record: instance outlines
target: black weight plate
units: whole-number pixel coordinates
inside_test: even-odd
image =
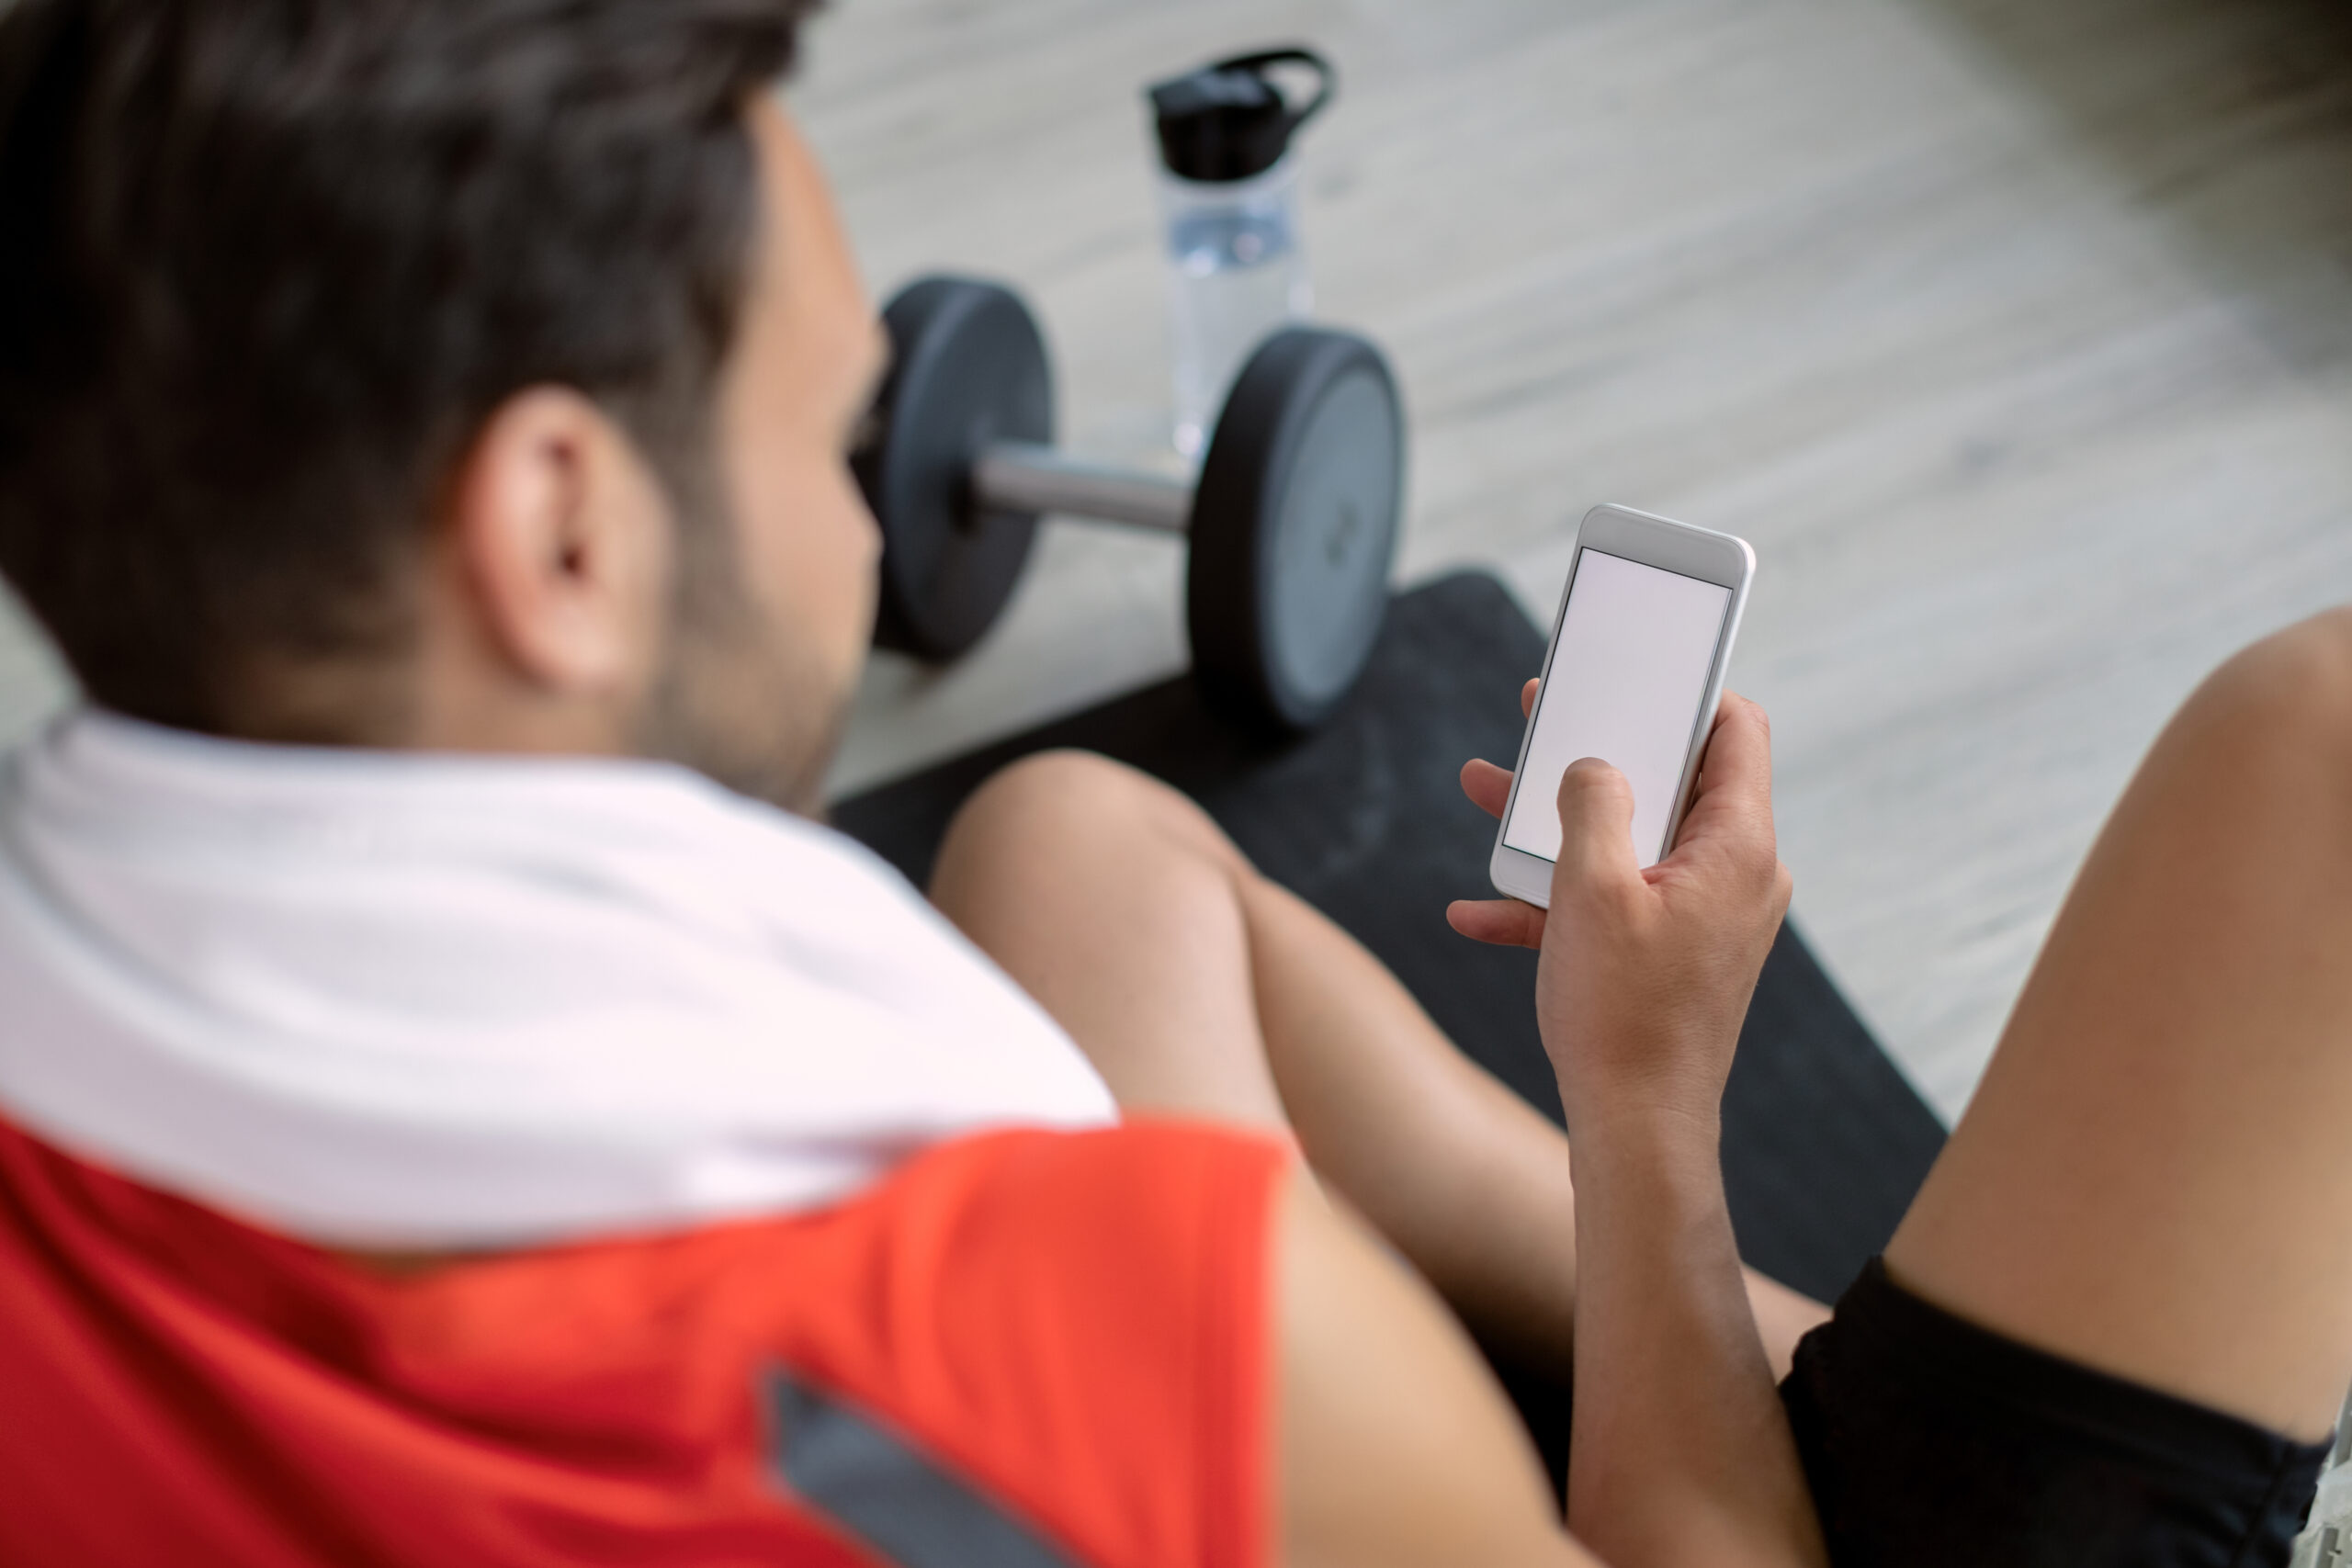
[[[943,276],[921,279],[899,292],[883,312],[894,360],[852,465],[884,536],[876,643],[937,660],[956,657],[977,641],[999,615],[1025,564],[1038,521],[1034,514],[978,511],[971,505],[969,474],[978,454],[992,441],[1051,442],[1055,417],[1050,371],[1036,322],[1017,295],[1001,286],[975,279]]]
[[[1220,417],[1202,472],[1193,513],[1188,615],[1195,674],[1220,708],[1247,721],[1295,730],[1313,728],[1344,699],[1372,653],[1385,611],[1403,499],[1404,424],[1395,380],[1378,349],[1362,338],[1326,330],[1293,328],[1267,339],[1244,367]]]

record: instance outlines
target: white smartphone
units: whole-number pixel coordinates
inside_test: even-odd
[[[1556,792],[1569,763],[1596,756],[1624,773],[1634,791],[1633,845],[1644,868],[1664,858],[1674,841],[1714,718],[1754,569],[1754,551],[1739,538],[1614,505],[1601,505],[1583,518],[1542,674],[1538,701],[1526,731],[1489,866],[1493,886],[1508,896],[1546,908],[1561,837]]]

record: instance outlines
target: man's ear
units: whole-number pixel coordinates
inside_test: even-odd
[[[444,568],[475,649],[548,697],[599,699],[627,695],[649,679],[662,632],[672,523],[663,491],[632,441],[595,402],[569,389],[543,386],[510,397],[484,423],[456,473],[444,520]]]

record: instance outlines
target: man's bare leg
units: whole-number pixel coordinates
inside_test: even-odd
[[[2084,1363],[2309,1439],[2328,1431],[2352,1370],[2352,612],[2339,611],[2290,629],[2235,658],[2199,690],[2157,743],[2090,854],[2014,1013],[1986,1078],[1887,1254],[1894,1279],[1963,1318]]]
[[[1574,1195],[1566,1141],[1554,1125],[1455,1050],[1386,968],[1320,913],[1261,876],[1208,818],[1173,790],[1102,759],[1063,753],[1032,759],[1000,774],[961,813],[943,850],[932,891],[937,904],[1069,1029],[1127,1109],[1290,1127],[1319,1177],[1365,1215],[1468,1320],[1525,1357],[1566,1370],[1574,1298]],[[1817,1303],[1758,1278],[1751,1287],[1768,1350],[1783,1370],[1796,1339],[1824,1314]]]

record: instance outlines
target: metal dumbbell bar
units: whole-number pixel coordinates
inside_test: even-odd
[[[1182,535],[1190,532],[1194,494],[1193,483],[1170,477],[1074,458],[1047,445],[1001,442],[984,450],[974,465],[971,480],[975,502],[985,509],[1109,521]]]
[[[1237,379],[1194,482],[1073,458],[1052,446],[1054,402],[1049,367],[1034,317],[1012,291],[977,280],[930,277],[903,289],[885,311],[895,359],[854,465],[886,538],[877,642],[937,660],[955,657],[980,637],[1010,598],[1043,514],[1121,523],[1189,537],[1187,618],[1195,673],[1211,702],[1239,721],[1293,730],[1317,724],[1346,695],[1371,653],[1385,610],[1403,494],[1404,427],[1394,379],[1378,350],[1362,338],[1320,329],[1291,328],[1262,344]]]

